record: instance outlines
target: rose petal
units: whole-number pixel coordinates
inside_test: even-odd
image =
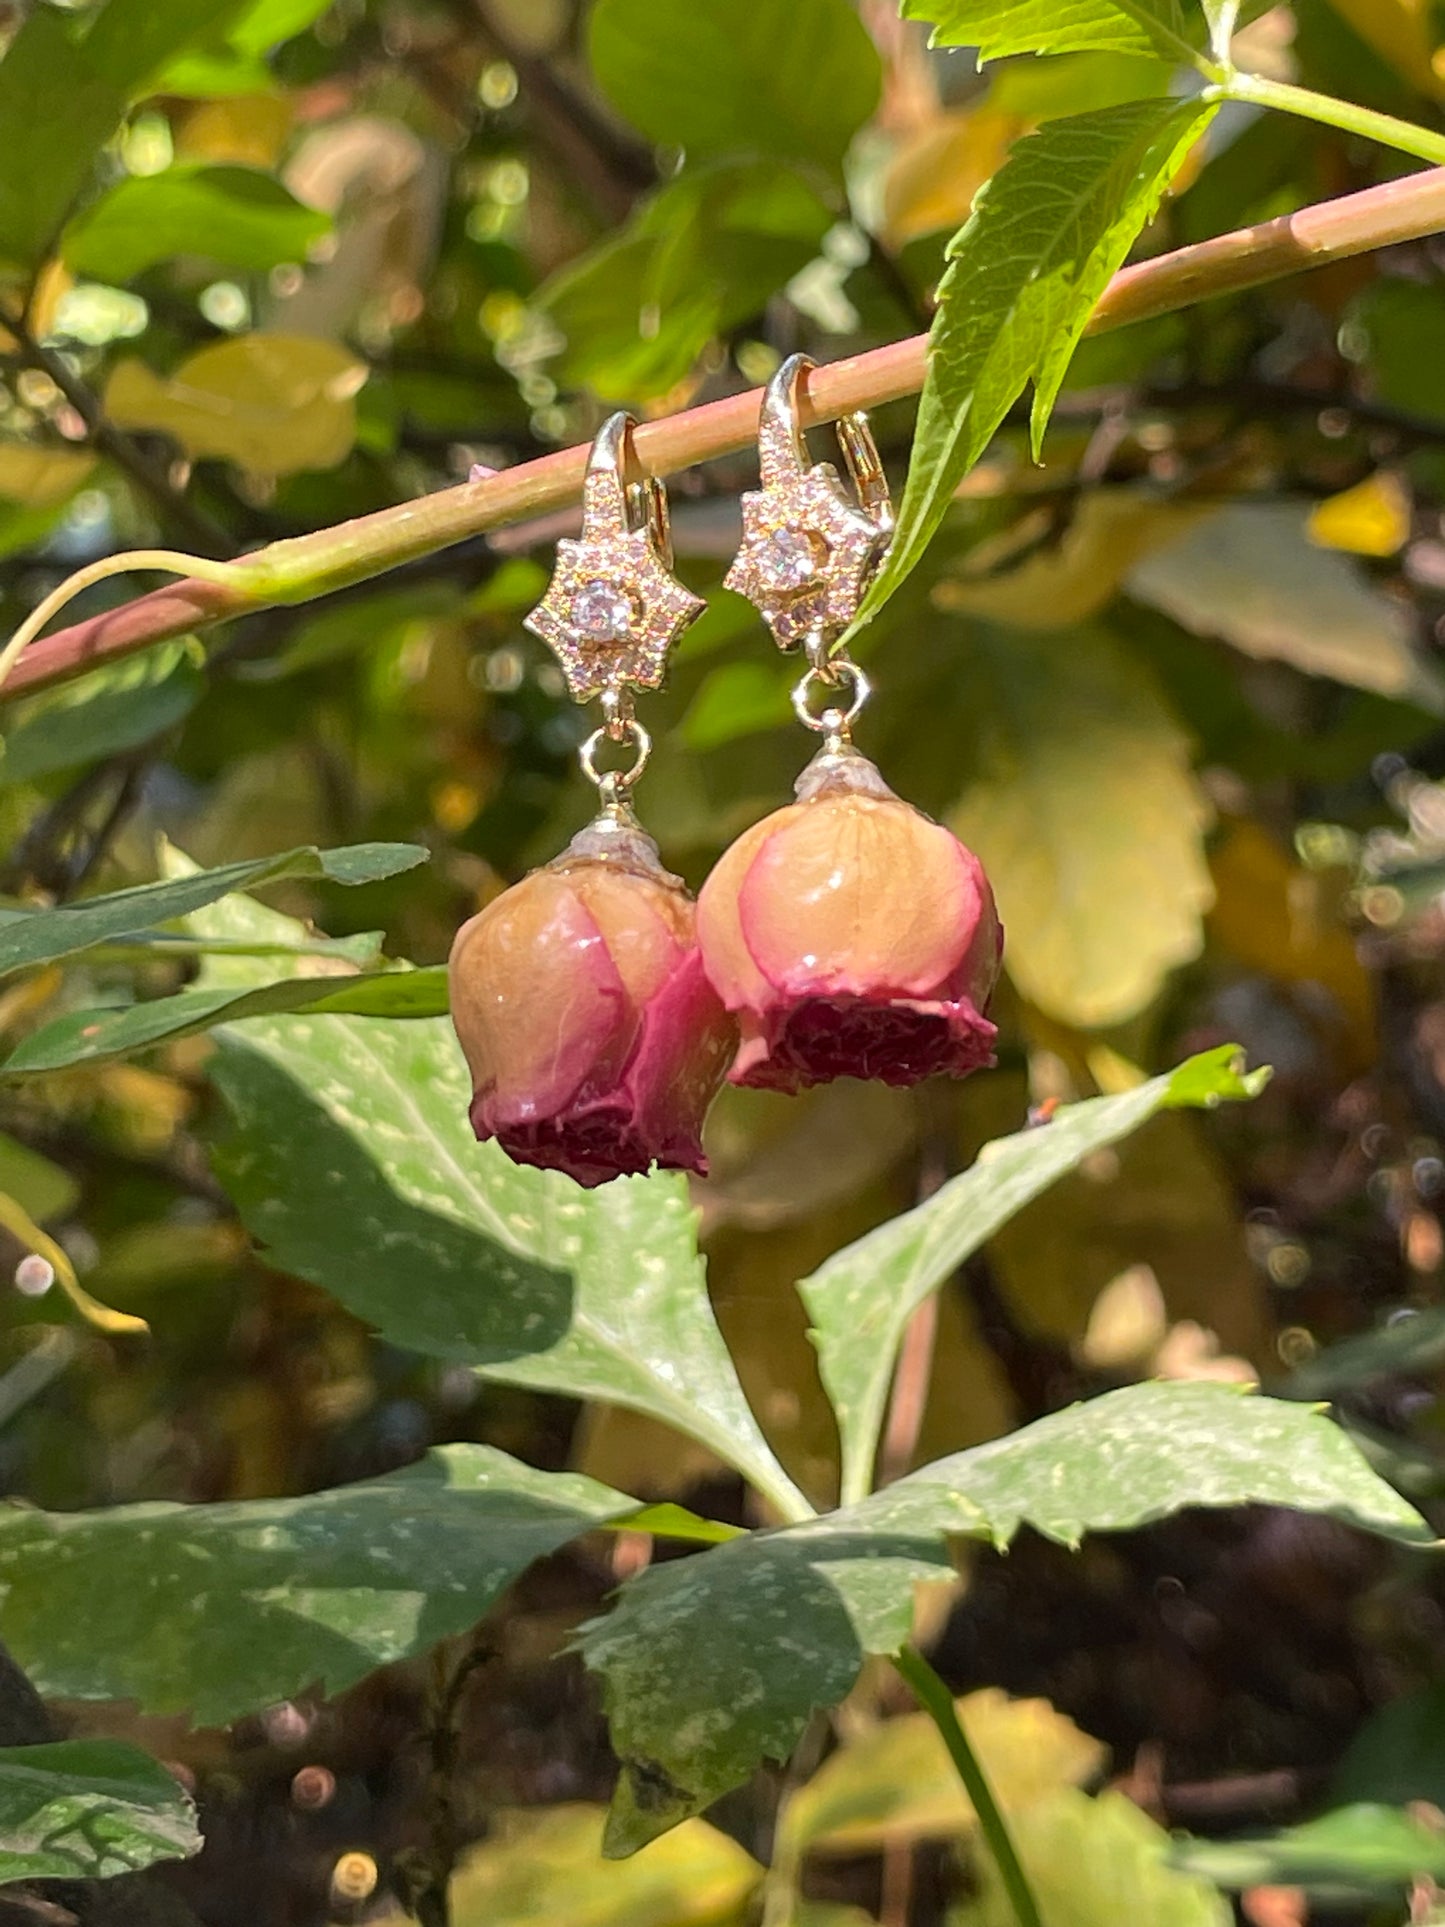
[[[772,988],[759,968],[745,939],[740,918],[740,896],[755,858],[780,825],[792,819],[802,806],[790,805],[766,817],[742,833],[720,857],[699,892],[696,909],[697,938],[709,977],[728,1011],[762,1008],[771,998]]]
[[[694,939],[693,903],[681,888],[603,863],[593,862],[562,871],[599,930],[629,1001],[640,1010],[668,980]]]
[[[695,947],[687,953],[669,981],[647,1007],[641,1037],[625,1074],[624,1089],[630,1094],[643,1135],[656,1146],[657,1159],[668,1168],[680,1168],[705,1176],[707,1169],[701,1146],[701,1128],[708,1107],[720,1084],[735,1042],[735,1029],[705,971],[700,953]]]
[[[967,952],[984,910],[974,868],[958,840],[905,803],[857,793],[833,793],[778,814],[789,818],[769,835],[749,868],[738,896],[739,924],[749,952],[775,992],[788,996],[924,996],[937,991]]]
[[[464,927],[454,944],[450,963],[453,1019],[492,1130],[502,1121],[521,1122],[555,1115],[585,1084],[595,1089],[615,1081],[636,1038],[640,1023],[598,926],[565,873],[539,871],[511,889]]]

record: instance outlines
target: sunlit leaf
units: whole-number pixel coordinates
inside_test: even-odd
[[[605,400],[664,393],[687,375],[710,340],[762,311],[775,292],[814,257],[835,216],[802,174],[771,162],[717,162],[671,180],[640,207],[624,229],[565,267],[537,296],[566,340],[560,371],[569,383],[589,386]]]
[[[1183,533],[1207,511],[1195,505],[1165,500],[1152,493],[1131,487],[1097,487],[1083,493],[1071,518],[1056,541],[1030,553],[1016,566],[977,576],[950,570],[930,591],[934,607],[1018,629],[1067,630],[1101,613],[1114,598],[1131,568],[1144,556]]]
[[[497,1814],[485,1842],[470,1851],[452,1879],[448,1896],[452,1927],[541,1927],[552,1920],[570,1927],[703,1927],[734,1918],[762,1878],[763,1869],[742,1847],[701,1820],[687,1822],[649,1853],[622,1863],[603,1859],[604,1808],[569,1804],[546,1810]]]
[[[14,441],[0,442],[0,495],[4,500],[38,508],[46,508],[65,502],[95,469],[95,454],[79,449],[47,447]]]
[[[276,179],[247,167],[180,164],[154,176],[128,178],[118,183],[67,226],[61,244],[63,260],[77,274],[112,283],[126,283],[158,263],[183,255],[199,257],[236,270],[265,270],[284,262],[303,262],[310,247],[331,227],[327,216],[298,202]]]
[[[468,1120],[471,1082],[449,1022],[381,1023],[353,1017],[258,1018],[225,1033],[213,1071],[234,1121],[217,1154],[221,1175],[249,1227],[278,1264],[322,1286],[398,1345],[476,1366],[496,1380],[631,1406],[702,1442],[790,1511],[800,1503],[758,1430],[712,1316],[685,1183],[671,1176],[622,1180],[585,1192],[564,1175],[519,1168],[495,1144],[477,1145]]]
[[[810,1851],[837,1854],[874,1853],[899,1843],[959,1836],[976,1827],[976,1814],[935,1724],[926,1713],[893,1718],[846,1741],[785,1805],[778,1849],[791,1857]],[[1107,1763],[1107,1750],[1042,1699],[1012,1699],[992,1687],[958,1700],[957,1711],[998,1803],[1008,1814],[1051,1794],[1063,1785],[1093,1780]]]
[[[876,51],[850,0],[752,0],[742,9],[729,0],[694,0],[670,12],[663,32],[653,0],[598,0],[589,17],[589,54],[599,84],[620,113],[654,141],[680,147],[692,154],[750,153],[838,165],[854,134],[874,111],[880,92],[880,64]]]
[[[356,436],[355,398],[366,377],[366,365],[337,343],[303,335],[254,333],[208,345],[189,356],[171,376],[158,376],[136,357],[122,358],[113,369],[105,389],[105,411],[119,426],[169,434],[192,456],[227,459],[248,470],[274,476],[337,466],[348,455]]]
[[[231,892],[292,878],[323,878],[343,885],[359,885],[401,873],[426,860],[427,852],[417,845],[376,843],[325,851],[307,846],[270,857],[250,859],[45,910],[6,912],[0,919],[0,974],[61,957],[180,918]]]
[[[193,1803],[172,1774],[137,1746],[111,1740],[73,1740],[0,1750],[0,1882],[42,1879],[72,1880],[111,1877],[199,1852],[201,1845]]]
[[[953,693],[966,731],[958,750],[965,786],[949,815],[950,825],[981,858],[994,885],[1006,933],[1005,967],[1022,994],[1052,1017],[1084,1028],[1132,1018],[1154,997],[1171,969],[1197,955],[1203,942],[1202,916],[1213,894],[1202,842],[1210,809],[1192,773],[1188,741],[1144,662],[1102,628],[1084,626],[1056,635],[979,627],[962,647]]]
[[[1179,1838],[1173,1843],[1169,1861],[1175,1866],[1229,1889],[1287,1884],[1322,1891],[1336,1901],[1401,1890],[1419,1879],[1445,1877],[1445,1839],[1439,1830],[1403,1810],[1361,1802],[1275,1834],[1219,1841]]]
[[[0,1508],[0,1636],[42,1691],[73,1698],[136,1699],[149,1711],[188,1711],[200,1723],[221,1723],[319,1684],[332,1694],[379,1665],[406,1657],[472,1625],[525,1566],[601,1522],[636,1509],[632,1501],[578,1475],[539,1472],[485,1445],[442,1446],[418,1464],[379,1479],[296,1498],[209,1505],[141,1504],[93,1512],[49,1513],[15,1507]]]
[[[971,1169],[946,1183],[932,1198],[835,1254],[798,1287],[814,1323],[822,1375],[834,1405],[843,1442],[843,1491],[853,1497],[867,1488],[898,1345],[915,1308],[1021,1208],[1092,1153],[1123,1138],[1158,1111],[1176,1106],[1205,1106],[1248,1097],[1260,1089],[1260,1074],[1240,1075],[1237,1048],[1227,1046],[1189,1060],[1175,1070],[1121,1095],[1095,1099],[1057,1111],[1051,1122],[987,1144]]]
[[[291,978],[248,991],[192,989],[118,1010],[99,1009],[72,1011],[34,1031],[0,1066],[0,1076],[29,1075],[77,1064],[97,1062],[205,1031],[248,1016],[305,1010],[316,1014],[343,1013],[396,1020],[434,1017],[448,1010],[446,967],[433,968]]]
[[[110,0],[81,23],[62,9],[44,5],[29,11],[0,64],[0,124],[6,131],[5,167],[0,174],[0,258],[38,265],[88,176],[97,153],[119,123],[129,101],[183,48],[226,26],[241,10],[246,0]]]
[[[1235,502],[1219,508],[1137,563],[1127,578],[1128,593],[1160,609],[1197,634],[1218,636],[1252,656],[1285,661],[1301,670],[1418,704],[1438,714],[1445,709],[1445,688],[1437,672],[1415,655],[1411,615],[1370,581],[1356,562],[1309,540],[1307,505],[1295,501]]]
[[[930,340],[928,370],[895,540],[862,608],[865,620],[882,605],[916,565],[957,488],[1029,381],[1034,384],[1033,439],[1038,444],[1072,354],[1096,301],[1215,110],[1207,103],[1163,99],[1132,102],[1052,121],[1020,142],[976,202],[970,221],[952,241]]]
[[[624,1765],[606,1837],[609,1853],[631,1852],[741,1782],[761,1759],[785,1760],[815,1707],[836,1705],[852,1687],[866,1654],[895,1652],[910,1635],[915,1583],[952,1572],[946,1539],[963,1533],[1006,1545],[1023,1524],[1072,1547],[1089,1531],[1125,1531],[1187,1507],[1266,1503],[1322,1513],[1393,1538],[1428,1544],[1430,1529],[1371,1469],[1344,1433],[1313,1409],[1204,1383],[1138,1385],[1057,1413],[1011,1435],[929,1465],[858,1503],[799,1525],[749,1537],[646,1570],[624,1586],[611,1613],[582,1629],[583,1657],[601,1675],[613,1744]]]
[[[1102,51],[1136,54],[1164,53],[1176,58],[1191,58],[1198,33],[1192,30],[1195,18],[1182,0],[1072,0],[1062,7],[1057,0],[902,0],[903,17],[932,24],[934,44],[977,47],[982,61],[1018,54]]]
[[[1207,1880],[1178,1870],[1172,1861],[1170,1837],[1122,1793],[1109,1791],[1094,1799],[1067,1788],[1013,1819],[1010,1832],[1048,1927],[1116,1927],[1125,1920],[1155,1927],[1231,1927],[1233,1911]],[[983,1889],[981,1898],[956,1910],[949,1927],[1015,1927],[1016,1916],[990,1856],[980,1853],[975,1860]]]

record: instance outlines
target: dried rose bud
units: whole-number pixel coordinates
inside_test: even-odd
[[[699,1132],[735,1042],[735,1029],[705,975],[695,937],[695,905],[681,884],[661,867],[654,843],[633,825],[602,819],[575,838],[563,856],[507,891],[461,928],[449,963],[452,1017],[474,1081],[471,1121],[480,1141],[495,1139],[516,1162],[566,1172],[587,1188],[657,1166],[706,1173]]]
[[[871,761],[847,748],[820,753],[798,781],[798,799],[746,831],[721,858],[699,895],[698,936],[708,975],[741,1026],[741,1045],[730,1075],[733,1083],[791,1092],[844,1075],[906,1085],[938,1072],[959,1076],[991,1063],[996,1027],[983,1015],[999,971],[1003,935],[981,863],[952,834],[891,793]]]

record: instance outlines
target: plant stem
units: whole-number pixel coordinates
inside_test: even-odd
[[[191,578],[33,642],[7,679],[0,700],[73,676],[97,662],[258,609],[306,601],[365,580],[507,523],[525,520],[578,502],[589,450],[578,446],[306,536],[288,539],[249,554],[216,580]],[[1090,322],[1090,332],[1101,332],[1282,278],[1290,273],[1445,230],[1445,167],[1386,183],[1127,267],[1113,278]],[[920,334],[817,369],[802,396],[805,428],[920,391],[926,370],[927,339]],[[642,424],[636,437],[640,458],[648,472],[663,477],[754,443],[761,396],[755,389]],[[1432,141],[1430,152],[1445,160],[1445,143],[1381,116],[1341,107],[1352,128]],[[1290,111],[1314,110],[1318,97],[1237,75],[1230,86],[1285,94]]]
[[[937,1727],[972,1804],[1016,1916],[1020,1927],[1044,1927],[1038,1906],[986,1776],[958,1718],[951,1693],[939,1675],[915,1648],[906,1645],[894,1658],[894,1665],[917,1700]]]
[[[1270,107],[1354,134],[1436,165],[1445,164],[1445,137],[1413,124],[1361,106],[1255,74],[1230,71],[1209,93],[1211,97]]]

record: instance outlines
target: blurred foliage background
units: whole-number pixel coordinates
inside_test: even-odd
[[[1445,1146],[1445,247],[1426,241],[1084,343],[1037,468],[1019,420],[969,479],[927,561],[864,638],[878,693],[859,734],[900,792],[954,825],[992,872],[1010,939],[999,1070],[946,1091],[834,1086],[798,1103],[728,1092],[711,1120],[712,1179],[699,1187],[717,1311],[758,1413],[793,1476],[827,1501],[837,1452],[791,1281],[1043,1106],[1127,1084],[1197,1047],[1236,1038],[1276,1075],[1261,1101],[1208,1119],[1176,1112],[1028,1208],[941,1299],[930,1396],[898,1463],[988,1438],[1098,1385],[1150,1374],[1229,1376],[1338,1401],[1379,1464],[1418,1499],[1441,1490]],[[924,328],[945,242],[1013,139],[1050,117],[1161,91],[1158,62],[1105,54],[976,65],[897,22],[886,0],[651,1],[247,0],[196,22],[157,5],[149,38],[57,8],[51,57],[0,61],[0,610],[7,630],[73,568],[116,549],[161,543],[229,556],[587,438],[611,405],[657,414],[759,382],[796,348],[826,360]],[[154,876],[160,837],[202,863],[372,838],[426,842],[430,866],[356,893],[288,886],[280,901],[337,937],[383,927],[390,954],[435,963],[465,915],[561,843],[589,808],[572,756],[587,724],[519,620],[539,594],[566,515],[461,545],[361,588],[156,649],[7,707],[0,788],[0,885],[18,903]],[[216,1114],[199,1037],[126,1061],[0,1085],[0,1189],[61,1244],[89,1292],[150,1328],[115,1331],[18,1286],[0,1302],[0,1481],[48,1507],[296,1493],[407,1463],[433,1442],[471,1438],[729,1517],[737,1483],[639,1418],[497,1387],[397,1352],[251,1248],[206,1161]],[[1112,1773],[1136,1803],[1063,1794],[1042,1811],[1057,1865],[1157,1863],[1136,1810],[1205,1835],[1303,1818],[1336,1795],[1445,1805],[1442,1586],[1319,1520],[1184,1519],[1074,1558],[1029,1540],[1007,1561],[982,1556],[936,1617],[941,1665],[958,1691],[992,1688],[978,1743],[1003,1781],[1012,1749],[1056,1790]],[[776,1788],[759,1787],[619,1869],[594,1857],[611,1767],[591,1690],[557,1650],[645,1546],[626,1539],[545,1562],[498,1615],[462,1703],[454,1803],[462,1841],[486,1836],[453,1897],[457,1922],[719,1923],[756,1916]],[[425,1668],[400,1668],[329,1706],[289,1705],[223,1735],[75,1707],[76,1730],[138,1732],[198,1786],[209,1846],[173,1885],[213,1927],[371,1918],[430,1822]],[[730,836],[783,799],[809,748],[787,710],[791,677],[746,606],[719,588],[754,467],[742,457],[680,478],[672,491],[681,573],[710,603],[648,716],[658,749],[639,803],[670,864],[696,883]],[[957,1866],[970,1827],[919,1723],[899,1721],[869,1771],[835,1751],[783,1851],[807,1855],[808,1927],[1001,1918]],[[1247,29],[1253,65],[1437,127],[1445,104],[1445,13],[1425,0],[1293,0]],[[1339,133],[1229,107],[1144,238],[1154,253],[1385,178],[1405,164]],[[172,989],[188,965],[95,954],[0,994],[10,1042],[60,1010]],[[1258,1924],[1302,1922],[1313,1903],[1268,1859],[1237,1878]],[[1138,1919],[1214,1922],[1224,1902],[1181,1872]],[[1118,1896],[1077,1874],[1063,1927],[1118,1921]],[[907,462],[909,406],[874,421],[895,476]],[[1370,1917],[1370,1883],[1343,1883],[1350,1918]],[[26,1242],[0,1229],[6,1279]]]

